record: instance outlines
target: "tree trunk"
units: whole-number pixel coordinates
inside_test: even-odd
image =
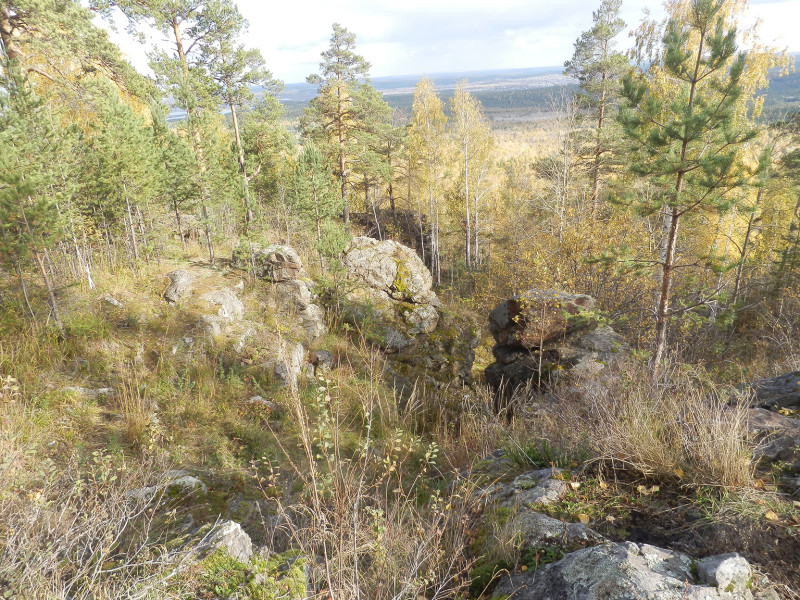
[[[465,200],[466,226],[466,237],[465,258],[467,270],[471,268],[471,222],[470,207],[469,184],[469,163],[468,144],[465,140],[464,149],[464,154]]]
[[[656,337],[654,353],[651,364],[651,369],[654,380],[658,375],[666,346],[669,316],[669,300],[671,289],[679,220],[678,209],[673,207],[670,213],[669,230],[665,257],[662,266],[661,288],[656,315]]]
[[[27,309],[32,319],[35,321],[36,317],[31,305],[28,293],[27,286],[24,279],[18,260],[14,259],[13,264],[18,278],[25,303]]]
[[[127,211],[129,228],[133,249],[134,258],[137,262],[139,261],[138,242],[134,225],[131,207],[125,183],[123,185],[123,190],[125,194],[125,198]]]
[[[182,248],[185,253],[186,251],[186,247],[184,234],[181,221],[180,214],[178,208],[178,204],[176,200],[173,200],[173,206],[175,214],[177,226],[179,234],[182,244]]]
[[[249,181],[246,172],[245,156],[241,140],[240,131],[236,109],[232,97],[229,93],[228,98],[228,102],[232,117],[235,141],[237,146],[239,170],[243,180],[244,190],[245,214],[245,225],[244,230],[246,234],[249,227],[253,220],[253,213],[250,196]]]

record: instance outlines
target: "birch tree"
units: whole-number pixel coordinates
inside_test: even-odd
[[[440,226],[443,187],[442,183],[447,153],[447,117],[444,112],[443,103],[437,95],[431,79],[423,78],[415,89],[411,121],[409,129],[409,148],[415,163],[419,165],[416,173],[420,189],[420,193],[427,205],[430,233],[429,267],[437,284],[441,283]]]

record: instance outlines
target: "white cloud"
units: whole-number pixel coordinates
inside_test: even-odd
[[[260,48],[273,74],[287,82],[296,82],[317,71],[321,52],[327,48],[333,22],[338,22],[356,34],[357,51],[372,63],[372,76],[560,65],[571,56],[575,39],[592,24],[592,12],[599,4],[599,0],[425,0],[338,0],[306,0],[275,3],[258,0],[238,0],[239,8],[251,23],[245,43]],[[799,50],[793,29],[800,20],[800,3],[795,0],[751,0],[750,17],[762,19],[761,32],[763,41],[792,50]],[[638,24],[647,6],[656,17],[664,13],[659,3],[651,0],[623,0],[622,15],[630,29]],[[125,51],[139,69],[145,66],[144,49],[117,33]],[[624,31],[618,38],[619,47],[626,48],[631,42]]]

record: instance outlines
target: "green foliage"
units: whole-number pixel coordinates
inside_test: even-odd
[[[479,598],[485,594],[490,593],[495,584],[500,580],[502,576],[511,570],[513,566],[506,562],[502,561],[498,561],[477,566],[471,570],[469,576],[470,580],[469,591],[472,598]]]
[[[54,198],[48,191],[55,182],[52,165],[60,159],[61,142],[57,128],[42,100],[35,94],[17,62],[1,55],[3,68],[0,83],[0,144],[5,149],[0,155],[0,260],[13,265],[20,265],[34,254],[48,247],[58,237],[62,224]]]

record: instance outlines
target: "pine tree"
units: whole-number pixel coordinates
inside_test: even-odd
[[[196,157],[189,143],[168,126],[166,119],[166,106],[161,103],[154,103],[151,107],[152,133],[158,165],[155,174],[159,175],[158,184],[158,194],[164,207],[175,216],[176,227],[185,250],[185,234],[181,214],[194,208],[193,204],[200,195],[200,172]]]
[[[739,123],[735,117],[737,105],[742,95],[741,79],[747,56],[736,52],[736,28],[726,26],[722,11],[723,3],[715,0],[693,0],[689,21],[670,19],[663,41],[663,63],[653,66],[647,74],[627,75],[623,81],[624,108],[619,112],[619,120],[634,151],[631,169],[635,174],[649,178],[663,193],[655,200],[638,200],[638,209],[644,213],[654,213],[664,206],[667,217],[665,250],[658,264],[661,282],[656,311],[656,337],[652,363],[654,375],[658,373],[666,346],[670,318],[685,309],[670,309],[672,285],[676,270],[690,267],[677,261],[681,221],[698,212],[724,213],[729,210],[735,198],[732,192],[746,184],[739,155],[743,145],[756,136],[756,131]]]
[[[22,271],[27,260],[33,259],[39,268],[45,288],[50,312],[59,328],[63,328],[53,282],[45,264],[44,254],[58,235],[62,224],[53,198],[48,191],[54,179],[51,165],[58,160],[59,132],[42,101],[33,92],[17,61],[11,59],[3,52],[0,57],[3,61],[2,78],[0,82],[0,151],[0,260],[10,262],[18,276],[29,310],[33,314],[28,298]]]
[[[347,224],[350,220],[349,191],[349,180],[353,151],[354,131],[357,125],[353,107],[355,94],[359,84],[359,80],[367,77],[370,65],[364,58],[354,52],[355,44],[355,35],[337,23],[334,23],[329,48],[321,54],[323,60],[320,64],[320,74],[307,77],[308,82],[319,86],[319,93],[311,102],[301,126],[305,138],[314,140],[321,151],[335,158],[335,173],[340,183],[340,192],[343,208],[342,218]]]
[[[618,102],[620,79],[630,65],[623,54],[615,50],[613,40],[626,25],[619,15],[621,0],[602,0],[599,9],[593,13],[594,26],[575,41],[573,57],[565,63],[564,73],[578,79],[581,89],[580,101],[588,110],[587,117],[594,120],[592,136],[587,142],[587,152],[590,158],[591,196],[592,214],[598,209],[601,184],[610,164],[607,156],[611,149],[613,135],[608,131],[613,125],[614,111]]]
[[[378,216],[377,207],[380,203],[380,196],[383,186],[390,179],[390,170],[386,153],[386,138],[391,135],[391,109],[379,93],[368,82],[358,86],[353,97],[353,112],[354,118],[352,171],[360,176],[362,189],[364,196],[364,213],[372,213],[378,228],[379,237],[383,237],[383,230]]]
[[[229,108],[231,117],[244,195],[244,224],[245,232],[253,219],[253,212],[244,149],[242,142],[238,112],[238,108],[254,99],[250,86],[260,86],[265,94],[276,94],[283,85],[274,79],[266,67],[264,59],[258,49],[247,49],[237,41],[244,33],[248,24],[234,5],[226,2],[210,2],[202,13],[203,20],[215,24],[207,28],[212,34],[202,39],[202,52],[216,86],[212,95],[220,98]]]
[[[131,260],[138,261],[142,256],[142,247],[147,245],[147,234],[142,209],[153,201],[157,193],[157,155],[152,136],[152,128],[147,127],[141,118],[122,102],[114,89],[107,85],[98,96],[98,127],[91,137],[90,146],[93,169],[88,185],[100,202],[107,221],[111,223],[123,223]]]
[[[321,272],[325,272],[324,256],[336,256],[343,250],[346,242],[346,232],[336,226],[335,219],[341,212],[341,199],[333,184],[333,177],[322,154],[312,143],[308,143],[299,156],[293,182],[293,191],[292,208],[305,220],[312,223],[316,232],[317,244],[316,248],[320,264]]]
[[[203,16],[207,3],[200,0],[120,0],[116,4],[135,25],[153,27],[169,40],[172,47],[170,52],[155,50],[150,55],[150,65],[156,76],[156,80],[163,93],[174,100],[178,108],[185,111],[189,138],[199,166],[200,174],[201,207],[210,264],[215,262],[215,257],[208,206],[211,197],[210,188],[213,178],[209,176],[207,158],[204,151],[207,144],[203,137],[203,127],[210,125],[210,119],[202,113],[215,111],[212,98],[213,82],[207,70],[201,50],[201,42],[212,34],[215,23]]]

